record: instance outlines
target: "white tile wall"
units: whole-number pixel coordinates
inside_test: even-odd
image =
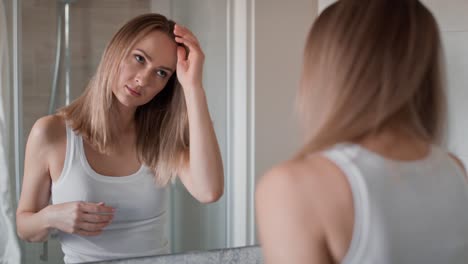
[[[443,31],[468,31],[468,0],[421,0],[433,13],[438,21],[439,25]]]
[[[468,121],[466,117],[468,110],[468,105],[465,103],[468,98],[468,15],[468,0],[448,0],[444,1],[438,0],[422,0],[435,15],[442,32],[442,38],[446,60],[448,88],[447,90],[448,100],[448,149],[458,155],[467,166],[468,164],[468,142],[465,137],[468,133]]]
[[[468,113],[468,105],[466,102],[468,98],[468,31],[463,32],[443,32],[442,36],[446,60],[448,88],[447,90],[448,100],[448,122],[449,126],[448,131],[448,145],[449,149],[459,155],[468,156],[468,141],[466,136],[468,135],[468,119],[465,117]]]
[[[319,13],[321,12],[327,7],[331,4],[335,2],[337,0],[319,0],[318,7]]]
[[[422,0],[420,1],[429,8],[436,18],[440,26],[443,31],[468,31],[468,0]],[[336,0],[319,0],[319,10],[320,12],[329,5]]]
[[[459,158],[463,163],[466,169],[467,167],[468,169],[468,156],[458,156]]]

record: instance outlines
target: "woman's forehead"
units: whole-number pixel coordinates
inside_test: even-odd
[[[161,64],[168,67],[175,68],[177,60],[177,45],[175,41],[165,33],[161,31],[153,31],[146,35],[134,44],[132,50],[137,50],[144,51],[145,55],[149,56],[149,59],[158,64]]]

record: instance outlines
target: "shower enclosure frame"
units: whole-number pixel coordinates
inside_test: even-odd
[[[23,169],[21,165],[24,163],[24,146],[22,138],[23,128],[22,119],[23,121],[22,100],[23,95],[22,90],[22,59],[20,51],[22,46],[21,29],[22,24],[21,21],[21,0],[13,0],[12,11],[13,11],[12,22],[12,41],[13,45],[12,48],[13,58],[12,62],[13,66],[13,105],[14,111],[13,115],[14,135],[14,146],[15,178],[16,194],[15,192],[16,201],[15,208],[18,202],[20,194],[22,181],[21,180],[21,175],[23,175]]]

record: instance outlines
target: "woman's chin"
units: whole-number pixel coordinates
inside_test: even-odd
[[[123,107],[131,109],[137,108],[139,106],[143,104],[138,100],[136,100],[132,98],[117,98],[117,102]]]

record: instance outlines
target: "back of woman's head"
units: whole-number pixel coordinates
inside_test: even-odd
[[[405,128],[428,142],[437,142],[442,136],[445,119],[445,98],[441,65],[441,47],[438,26],[430,11],[417,0],[342,0],[326,8],[315,22],[309,34],[305,48],[302,81],[298,96],[298,106],[305,129],[308,142],[302,153],[306,153],[322,149],[343,141],[357,141],[368,135],[393,127]]]

